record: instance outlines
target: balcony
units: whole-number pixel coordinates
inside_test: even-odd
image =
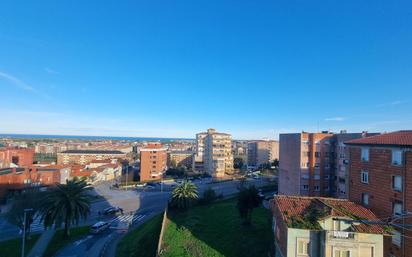
[[[355,240],[356,238],[356,234],[355,232],[339,231],[327,231],[327,238],[330,240]]]

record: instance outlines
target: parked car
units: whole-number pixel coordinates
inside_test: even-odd
[[[109,228],[110,227],[110,223],[106,222],[105,222],[99,221],[101,222],[98,222],[92,226],[91,227],[91,233],[96,234],[97,234]]]
[[[122,209],[119,207],[110,207],[105,209],[104,209],[103,213],[106,215],[115,214],[119,212],[122,212]]]

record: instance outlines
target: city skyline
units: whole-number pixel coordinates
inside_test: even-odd
[[[9,0],[1,7],[0,52],[0,89],[3,104],[0,113],[0,133],[102,136],[165,137],[193,138],[197,132],[211,127],[232,134],[234,139],[277,139],[279,133],[302,131],[316,132],[324,130],[358,132],[366,130],[372,132],[393,131],[410,128],[412,124],[411,101],[411,64],[412,27],[410,23],[411,2],[390,3],[386,1],[332,3],[274,3],[267,1],[252,3],[230,1],[193,3],[189,1],[157,4],[152,2],[111,2],[101,6],[96,2],[80,3],[44,1],[21,4]]]

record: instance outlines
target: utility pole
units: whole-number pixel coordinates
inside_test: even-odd
[[[26,216],[27,212],[33,211],[33,209],[24,209],[24,213],[23,230],[23,235],[22,244],[21,257],[24,257],[25,255],[25,244],[26,228]]]
[[[126,192],[128,189],[128,172],[129,168],[127,164],[126,171]]]

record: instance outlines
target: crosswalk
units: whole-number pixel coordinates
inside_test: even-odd
[[[138,215],[139,214],[123,214],[125,215],[120,215],[113,218],[114,219],[109,220],[109,223],[114,224],[120,223],[125,224],[133,224],[138,222],[142,220],[146,215],[142,214]],[[35,216],[31,225],[30,228],[31,233],[42,232],[45,230],[44,225],[42,221],[40,216]]]
[[[128,214],[124,215],[121,215],[116,217],[109,221],[109,223],[123,223],[132,224],[138,222],[143,219],[146,215]]]
[[[45,230],[43,222],[41,221],[41,217],[37,215],[34,218],[32,223],[30,227],[30,231],[33,233],[34,232],[41,232]]]

